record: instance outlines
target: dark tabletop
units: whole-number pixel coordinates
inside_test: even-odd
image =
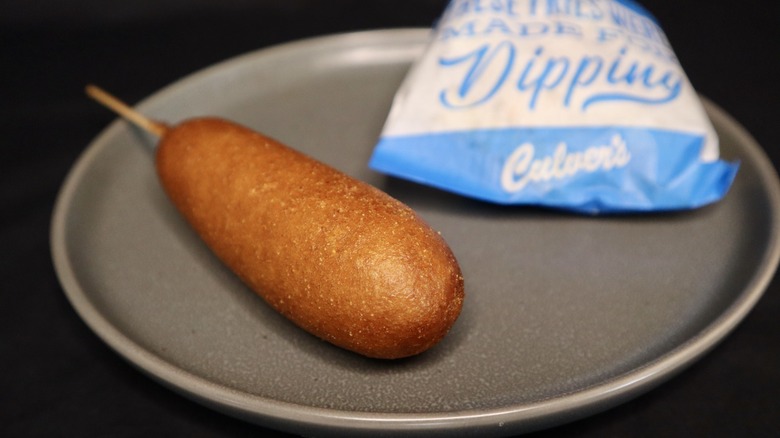
[[[215,1],[203,0],[139,0],[125,3],[90,0],[24,2],[0,1],[0,282],[0,436],[175,436],[204,437],[285,436],[215,412],[172,392],[139,372],[107,347],[82,322],[65,297],[54,272],[49,249],[49,228],[54,200],[66,174],[84,148],[114,117],[84,96],[83,85],[96,82],[134,103],[185,75],[235,55],[296,39],[357,30],[430,26],[445,7],[446,0]],[[608,411],[534,435],[551,436],[780,436],[780,281],[775,279],[750,315],[721,344],[681,374],[648,393]],[[776,167],[780,162],[780,3],[772,0],[712,1],[647,0],[643,4],[657,16],[694,86],[738,120],[761,144]]]

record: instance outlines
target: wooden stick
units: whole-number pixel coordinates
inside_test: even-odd
[[[114,111],[122,117],[144,130],[159,137],[163,136],[168,128],[165,124],[152,120],[135,110],[117,98],[97,86],[91,84],[86,86],[86,94],[103,105]]]

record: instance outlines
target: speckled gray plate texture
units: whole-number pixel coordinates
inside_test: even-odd
[[[153,166],[155,139],[118,119],[86,148],[64,183],[52,220],[52,251],[56,269],[69,301],[91,329],[120,355],[163,384],[219,411],[276,429],[309,436],[378,434],[502,436],[544,428],[602,411],[653,388],[686,367],[717,344],[747,315],[774,274],[780,254],[778,235],[780,192],[776,172],[754,140],[722,110],[705,100],[705,106],[719,134],[723,158],[742,162],[736,181],[724,201],[698,210],[668,214],[591,217],[526,207],[498,207],[371,172],[367,164],[399,84],[429,38],[428,30],[407,29],[371,31],[304,40],[247,54],[186,77],[146,99],[137,107],[148,116],[173,123],[197,115],[220,115],[259,130],[387,192],[411,206],[445,237],[459,260],[465,277],[466,298],[461,316],[443,342],[420,356],[398,361],[371,360],[332,346],[302,331],[269,308],[214,257],[168,202],[158,183]]]

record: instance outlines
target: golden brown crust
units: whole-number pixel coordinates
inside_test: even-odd
[[[206,118],[187,121],[169,130],[158,147],[157,167],[162,183],[172,201],[216,255],[274,308],[309,332],[339,346],[374,358],[399,358],[424,352],[443,338],[460,313],[464,291],[460,268],[445,241],[408,207],[380,191],[251,130],[220,119]]]

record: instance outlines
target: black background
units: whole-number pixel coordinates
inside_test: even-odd
[[[91,140],[114,119],[112,115],[83,96],[83,85],[93,81],[134,103],[187,74],[230,57],[278,43],[314,36],[367,29],[430,26],[444,9],[446,0],[360,1],[242,0],[43,1],[0,1],[0,255],[0,436],[176,436],[205,437],[284,436],[209,410],[170,391],[138,372],[97,339],[73,311],[55,277],[49,251],[49,226],[54,200],[67,171]],[[780,436],[780,331],[776,322],[780,313],[780,284],[776,278],[749,317],[710,354],[662,386],[607,412],[531,436]],[[657,16],[694,86],[736,118],[761,144],[777,168],[780,118],[780,3],[773,0],[711,1],[647,0],[642,3]]]

